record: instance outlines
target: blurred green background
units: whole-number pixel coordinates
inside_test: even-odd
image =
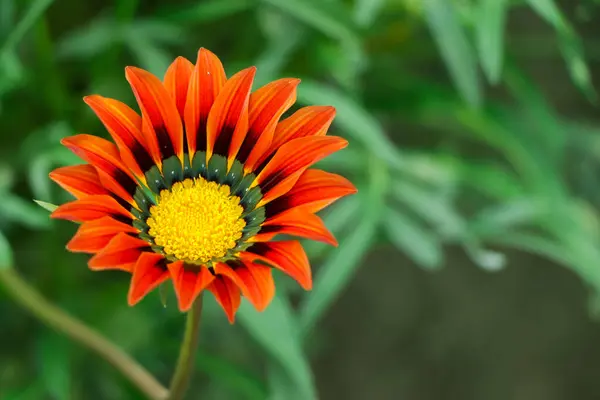
[[[119,272],[91,273],[85,266],[87,257],[68,253],[63,247],[77,226],[52,220],[32,199],[61,203],[69,198],[46,178],[50,169],[79,161],[58,143],[62,137],[81,132],[106,135],[81,97],[94,92],[135,104],[122,68],[137,64],[161,76],[177,54],[194,60],[198,47],[207,47],[221,58],[229,74],[252,64],[259,68],[255,87],[282,76],[300,76],[299,104],[333,104],[339,111],[331,132],[349,138],[351,146],[321,164],[350,178],[360,191],[322,213],[341,245],[335,249],[308,242],[315,278],[314,291],[304,294],[291,280],[278,273],[278,297],[262,315],[244,302],[233,327],[208,295],[200,351],[188,399],[270,399],[274,400],[351,399],[593,400],[600,397],[600,157],[600,120],[592,77],[600,75],[600,2],[596,0],[177,0],[0,0],[0,254],[12,246],[16,269],[44,295],[118,343],[166,384],[171,374],[185,320],[174,305],[172,292],[164,309],[156,292],[135,308],[126,307],[127,275]],[[0,400],[75,399],[140,399],[140,393],[99,358],[50,330],[15,304],[0,289]]]

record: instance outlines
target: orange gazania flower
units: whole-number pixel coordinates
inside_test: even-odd
[[[232,323],[242,294],[260,311],[272,300],[275,290],[271,266],[287,273],[308,291],[312,286],[311,271],[306,254],[297,240],[273,241],[278,233],[336,244],[336,240],[315,213],[341,197],[356,192],[354,186],[343,177],[309,167],[326,156],[345,147],[347,140],[325,134],[336,113],[332,106],[313,106],[302,108],[280,122],[281,117],[295,102],[298,79],[287,78],[274,81],[251,93],[256,67],[249,67],[227,79],[221,61],[209,50],[199,49],[196,65],[181,56],[170,65],[162,82],[148,71],[128,66],[125,72],[141,111],[141,116],[120,101],[92,94],[84,99],[103,123],[116,144],[95,136],[81,134],[63,139],[63,144],[89,164],[57,168],[49,176],[77,199],[56,208],[51,217],[82,223],[67,247],[70,251],[94,254],[88,265],[93,270],[119,269],[132,273],[128,302],[132,306],[170,277],[175,289],[180,310],[187,311],[204,288],[212,292]]]

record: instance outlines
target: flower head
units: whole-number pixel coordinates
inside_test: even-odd
[[[63,139],[63,144],[88,163],[55,169],[49,176],[77,199],[56,208],[51,217],[82,223],[67,247],[70,251],[94,254],[88,265],[93,270],[117,269],[132,273],[128,302],[133,305],[166,280],[172,279],[181,311],[189,309],[195,298],[205,289],[211,291],[232,322],[242,294],[260,311],[267,306],[275,293],[272,267],[291,275],[307,291],[312,286],[311,271],[305,252],[297,240],[273,240],[280,234],[321,241],[335,245],[335,239],[315,213],[341,197],[356,192],[354,186],[343,177],[308,167],[348,144],[343,138],[325,135],[336,113],[332,106],[305,106],[280,122],[281,117],[294,103],[299,79],[280,79],[251,92],[255,68],[247,68],[227,79],[222,64],[213,53],[201,48],[195,65],[180,56],[172,63],[162,81],[142,68],[126,67],[126,75],[139,105],[141,116],[120,101],[93,95],[84,99],[105,126],[115,144],[96,136],[81,134]]]

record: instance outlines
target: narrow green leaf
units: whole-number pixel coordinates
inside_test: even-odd
[[[132,36],[130,35],[125,38],[127,45],[138,61],[143,68],[158,76],[163,76],[168,67],[172,61],[172,57],[164,50],[146,38],[141,36]]]
[[[303,80],[298,92],[298,98],[299,102],[307,104],[328,104],[336,107],[336,115],[335,124],[339,126],[352,137],[359,141],[368,149],[393,166],[399,168],[404,166],[402,157],[396,146],[389,139],[378,121],[364,108],[349,97],[336,89],[308,80]]]
[[[556,29],[559,40],[559,46],[569,70],[571,77],[576,85],[586,96],[591,101],[597,101],[597,94],[593,86],[591,79],[591,75],[583,54],[583,46],[579,37],[562,13],[554,0],[527,0],[530,6],[543,18]]]
[[[453,208],[448,199],[432,190],[427,190],[408,181],[394,182],[392,192],[394,197],[403,203],[414,213],[436,228],[443,237],[454,238],[460,236],[465,227],[465,223],[457,211]]]
[[[38,229],[47,228],[50,224],[47,214],[31,203],[20,198],[12,194],[9,193],[4,195],[2,200],[0,203],[0,215],[4,218],[34,229]]]
[[[90,21],[83,27],[67,33],[56,45],[56,52],[59,58],[79,58],[86,59],[103,53],[122,40],[122,31],[114,20],[103,17]]]
[[[239,318],[242,325],[271,358],[280,366],[294,383],[294,392],[298,394],[301,399],[311,400],[317,398],[310,366],[303,352],[299,335],[291,307],[283,298],[276,296],[266,310],[260,313],[255,310],[248,302],[244,301],[240,307]]]
[[[372,25],[383,8],[386,2],[385,0],[356,0],[354,10],[354,19],[357,24],[362,27],[367,27]]]
[[[340,294],[351,278],[370,248],[376,234],[384,209],[384,203],[389,183],[389,174],[383,163],[373,155],[369,160],[369,185],[366,191],[355,196],[360,199],[361,205],[359,209],[363,210],[356,226],[345,238],[321,267],[314,280],[313,290],[307,294],[301,306],[299,327],[302,338],[305,338],[330,305]]]
[[[54,204],[39,200],[34,200],[36,199],[32,200],[41,207],[50,212],[52,212],[58,208],[58,206]]]
[[[507,6],[506,0],[480,0],[477,8],[476,29],[477,46],[482,67],[489,81],[494,84],[498,83],[501,76],[504,50],[504,34]]]
[[[263,3],[269,4],[279,9],[283,12],[330,37],[345,42],[360,43],[360,39],[356,34],[349,14],[342,4],[338,2],[313,0],[262,0]]]
[[[542,17],[557,29],[563,29],[567,25],[565,20],[560,10],[554,1],[555,0],[526,0],[533,9]]]
[[[34,0],[29,3],[26,11],[23,16],[12,30],[3,45],[0,51],[0,54],[6,53],[12,51],[18,44],[27,32],[31,29],[38,19],[42,17],[47,8],[52,4],[54,0]]]
[[[511,231],[521,226],[534,225],[540,218],[551,217],[552,211],[548,212],[547,207],[539,202],[528,198],[520,198],[501,203],[497,205],[486,208],[473,217],[469,223],[468,230],[479,238],[485,238],[497,235],[507,235]]]
[[[454,83],[465,100],[471,105],[478,106],[481,102],[481,96],[476,61],[466,35],[461,25],[453,2],[446,0],[424,0],[424,7],[426,20]]]
[[[0,270],[5,269],[12,268],[14,259],[13,258],[13,253],[12,248],[8,240],[4,234],[0,230]]]
[[[408,216],[393,209],[388,209],[383,219],[383,224],[389,240],[401,251],[405,253],[416,263],[427,269],[436,269],[440,267],[442,262],[442,250],[438,238],[424,226]]]
[[[300,323],[300,330],[303,335],[307,335],[348,283],[370,248],[376,232],[378,220],[371,218],[364,218],[341,243],[331,256],[321,267],[315,278],[313,290],[307,295],[301,308]]]
[[[201,2],[193,2],[190,4],[183,5],[176,8],[172,6],[156,14],[164,16],[164,19],[179,22],[188,22],[201,23],[219,20],[223,19],[231,15],[248,10],[256,5],[256,0],[230,0],[226,1],[220,0],[210,0]]]
[[[359,196],[354,195],[348,198],[343,199],[328,208],[325,215],[323,216],[323,220],[326,226],[334,235],[337,239],[342,239],[341,235],[345,235],[348,227],[352,222],[354,216],[359,214],[361,204]],[[312,241],[308,241],[304,246],[311,258],[320,256],[332,247],[320,242]]]
[[[525,233],[513,232],[508,235],[502,235],[488,241],[495,244],[508,247],[543,256],[561,265],[569,267],[576,264],[568,250],[561,244],[551,239],[536,235]]]

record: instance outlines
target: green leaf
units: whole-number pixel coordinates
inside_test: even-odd
[[[360,43],[360,39],[355,32],[350,16],[346,9],[339,2],[312,0],[262,0],[263,3],[269,4],[277,8],[283,12],[330,37],[345,42]]]
[[[125,38],[126,43],[130,50],[135,56],[143,68],[158,76],[163,76],[172,61],[172,57],[164,50],[145,37],[141,36],[132,36],[130,35]]]
[[[34,0],[29,3],[27,10],[23,16],[12,30],[0,50],[0,56],[13,50],[24,36],[33,26],[39,18],[41,18],[48,7],[52,4],[54,0]]]
[[[50,332],[40,336],[37,345],[38,367],[40,371],[39,376],[47,392],[55,399],[67,399],[71,397],[70,347],[68,343],[64,338]]]
[[[498,204],[498,205],[488,207],[473,217],[469,223],[469,231],[480,238],[498,235],[505,235],[517,228],[524,225],[534,225],[540,218],[551,217],[553,213],[547,211],[545,205],[530,198],[520,198]]]
[[[237,13],[245,11],[254,7],[257,2],[253,0],[210,0],[201,2],[195,2],[175,8],[172,6],[156,14],[164,16],[165,19],[177,22],[188,22],[201,23],[220,20]]]
[[[352,222],[354,216],[359,214],[361,204],[359,196],[354,195],[352,196],[341,200],[328,208],[323,218],[326,227],[337,237],[345,234],[346,229]],[[332,246],[319,242],[313,241],[308,241],[304,246],[308,254],[312,257],[319,257]]]
[[[59,206],[54,204],[39,200],[35,200],[33,201],[41,207],[50,212],[54,212],[58,207]]]
[[[355,4],[354,13],[354,19],[356,23],[360,26],[364,27],[371,26],[386,3],[385,0],[356,0]]]
[[[243,326],[256,341],[285,372],[294,384],[294,391],[300,398],[308,400],[317,398],[310,366],[303,352],[299,335],[291,307],[283,298],[276,296],[267,309],[259,314],[248,302],[244,301],[240,307],[239,318]]]
[[[388,171],[378,158],[372,156],[369,160],[369,186],[366,191],[355,196],[360,199],[363,212],[356,226],[345,238],[321,267],[314,280],[313,290],[306,294],[304,301],[301,306],[299,328],[303,339],[310,332],[316,323],[349,282],[352,276],[369,250],[377,232],[384,208],[384,203],[389,183]]]
[[[597,94],[593,86],[589,69],[585,61],[583,54],[583,46],[579,37],[560,10],[554,0],[527,0],[530,6],[543,18],[556,29],[559,39],[559,46],[562,54],[568,67],[571,77],[576,85],[586,96],[591,101],[597,101]]]
[[[304,79],[298,90],[298,101],[305,104],[328,104],[336,107],[336,115],[335,124],[340,127],[364,146],[379,157],[385,160],[392,166],[399,168],[404,166],[402,157],[396,146],[389,139],[379,123],[368,111],[346,95],[332,87],[328,87],[313,81]]]
[[[376,232],[378,219],[370,218],[364,218],[345,239],[341,242],[339,247],[333,251],[331,256],[321,267],[315,278],[313,290],[307,294],[301,308],[300,323],[300,329],[304,336],[307,335],[348,283],[370,248]]]
[[[428,269],[438,269],[441,265],[443,256],[439,241],[436,236],[425,227],[407,215],[399,212],[393,209],[388,209],[383,219],[384,227],[389,240],[401,251],[407,254],[416,263]]]
[[[446,197],[432,190],[428,190],[407,181],[393,183],[392,195],[397,199],[403,203],[413,212],[436,228],[441,235],[450,238],[455,238],[461,235],[465,227],[465,223],[459,214],[452,206]]]
[[[504,50],[504,34],[507,6],[506,0],[480,0],[477,8],[476,29],[477,46],[483,70],[490,82],[495,84],[498,83],[501,76]]]
[[[0,203],[0,216],[7,219],[31,228],[38,229],[47,228],[50,224],[47,214],[32,204],[12,194],[8,193],[3,195],[2,201]]]
[[[59,57],[66,58],[90,58],[106,51],[122,40],[122,30],[114,21],[106,18],[99,18],[89,22],[83,27],[67,33],[58,43],[56,47],[56,52]]]
[[[481,102],[481,96],[476,61],[466,35],[461,25],[453,2],[446,0],[424,0],[424,7],[426,20],[453,81],[463,97],[470,105],[478,106]]]
[[[11,268],[13,267],[13,261],[14,261],[12,248],[8,240],[4,234],[0,230],[0,270]]]

